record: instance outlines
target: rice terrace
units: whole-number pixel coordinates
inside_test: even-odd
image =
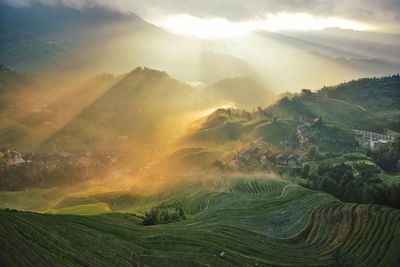
[[[1,265],[55,265],[108,266],[112,265],[125,266],[246,266],[396,266],[399,259],[398,248],[400,240],[400,212],[394,209],[373,205],[354,204],[342,202],[325,193],[309,190],[293,184],[266,178],[230,179],[225,177],[217,179],[213,186],[187,190],[183,189],[166,195],[160,207],[152,198],[140,200],[125,210],[116,210],[100,215],[86,216],[37,214],[27,212],[1,211]],[[185,219],[172,223],[153,226],[141,226],[142,217],[126,212],[139,210],[142,205],[159,209],[174,209],[179,207],[186,211]],[[166,216],[161,213],[162,220]]]

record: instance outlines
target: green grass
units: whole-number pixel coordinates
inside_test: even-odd
[[[376,205],[360,205],[342,202],[327,194],[306,189],[294,184],[274,179],[220,177],[202,185],[193,183],[171,192],[169,196],[154,202],[155,206],[160,205],[181,206],[186,214],[188,219],[177,222],[147,227],[138,225],[134,222],[129,223],[129,216],[121,215],[88,216],[54,215],[5,211],[0,212],[0,242],[2,246],[0,253],[0,266],[17,265],[120,266],[382,266],[399,266],[400,260],[398,252],[400,248],[400,211]]]
[[[72,194],[65,197],[54,206],[54,209],[61,209],[70,207],[100,203],[105,203],[107,206],[107,210],[112,210],[114,211],[123,210],[134,207],[138,202],[140,198],[138,195],[128,191],[114,191],[112,192],[95,193],[81,194]]]
[[[21,191],[13,191],[15,192],[7,191],[0,191],[0,208],[6,208],[22,210],[39,211],[44,211],[49,209],[53,206],[65,196],[65,192],[61,188],[55,187],[56,188],[42,189],[33,189]]]
[[[254,128],[254,135],[256,138],[260,138],[264,141],[268,142],[275,143],[289,139],[297,138],[296,135],[296,128],[299,122],[290,120],[280,120],[276,121],[272,121],[261,124]]]
[[[378,176],[382,179],[384,183],[388,185],[395,184],[400,184],[400,174],[395,174],[383,173],[383,172]]]

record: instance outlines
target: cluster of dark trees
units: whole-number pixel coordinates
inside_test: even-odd
[[[400,171],[400,136],[397,136],[394,141],[390,142],[387,146],[382,147],[381,149],[375,150],[369,152],[369,156],[372,157],[376,164],[382,168],[383,170],[391,172]]]
[[[355,175],[351,166],[343,163],[336,165],[320,164],[316,169],[311,168],[311,164],[305,164],[301,172],[301,177],[304,179],[302,185],[311,189],[327,192],[344,201],[371,204],[380,204],[400,208],[400,185],[389,185],[383,184],[382,180],[377,175],[379,170],[368,165],[360,166],[360,173]]]
[[[179,207],[160,206],[150,210],[149,212],[146,212],[143,221],[143,225],[149,226],[152,225],[163,224],[167,223],[181,220],[186,219],[186,215],[181,207]]]
[[[381,110],[386,111],[389,109],[398,109],[398,102],[400,98],[400,94],[398,89],[400,85],[400,74],[379,78],[366,78],[355,80],[337,85],[333,90],[329,90],[329,88],[322,88],[327,91],[330,97],[338,98],[350,102],[361,105],[367,108],[367,110],[379,111]]]

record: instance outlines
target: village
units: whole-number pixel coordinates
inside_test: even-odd
[[[280,142],[280,147],[260,140],[252,142],[245,147],[237,150],[232,158],[227,164],[230,169],[239,171],[252,169],[263,170],[269,170],[276,171],[285,168],[291,169],[293,170],[302,168],[305,160],[305,152],[304,148],[313,145],[310,131],[311,127],[321,125],[323,124],[321,116],[308,121],[303,120],[296,128],[296,132],[298,144],[294,144],[289,140]],[[351,130],[351,132],[362,149],[369,150],[373,150],[377,151],[386,146],[389,142],[394,140],[393,136],[361,130]]]
[[[387,145],[390,141],[394,140],[394,137],[389,135],[380,134],[378,133],[361,130],[357,130],[353,129],[352,131],[354,134],[356,139],[360,146],[367,150],[377,150]]]
[[[235,152],[233,157],[228,163],[229,168],[233,170],[239,170],[252,168],[260,170],[270,170],[268,171],[276,170],[282,168],[297,169],[301,169],[303,166],[303,156],[297,153],[281,152],[271,148],[270,144],[261,141],[251,142],[247,148],[241,149]]]

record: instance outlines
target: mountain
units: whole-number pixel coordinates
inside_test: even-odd
[[[125,25],[125,27],[142,28],[158,30],[157,29],[134,14],[126,14],[101,7],[96,5],[80,9],[72,8],[61,5],[44,5],[40,3],[36,3],[29,6],[24,6],[16,8],[6,4],[1,4],[0,14],[2,29],[10,31],[24,33],[48,41],[63,43],[82,41],[88,41],[93,38],[96,39],[103,31],[103,34],[109,34],[114,30],[118,30],[118,25]]]
[[[172,34],[147,22],[133,13],[123,13],[105,7],[94,5],[78,9],[66,6],[61,3],[49,5],[36,2],[28,6],[15,8],[4,3],[0,4],[0,63],[20,71],[40,74],[47,73],[54,75],[73,75],[80,78],[102,72],[125,73],[137,66],[146,66],[164,70],[183,81],[207,84],[230,77],[250,77],[267,84],[270,90],[279,93],[286,91],[294,91],[298,88],[318,88],[328,84],[336,84],[344,80],[362,77],[391,75],[400,71],[400,64],[396,56],[399,52],[399,35],[370,32],[362,32],[334,29],[304,32],[270,32],[260,31],[251,33],[245,38],[238,38],[233,40],[218,39],[208,40]]]
[[[11,70],[4,67],[0,73],[1,78],[0,89],[0,135],[1,137],[0,146],[10,147],[10,146],[22,151],[29,151],[33,152],[38,146],[42,142],[52,133],[56,131],[82,110],[86,105],[95,99],[114,83],[118,79],[111,75],[105,75],[96,77],[88,81],[83,82],[78,79],[74,81],[61,79],[53,77],[29,76],[23,73]]]
[[[398,105],[400,101],[399,94],[399,75],[389,77],[362,79],[330,87],[325,87],[316,92],[308,91],[295,95],[286,96],[267,108],[251,112],[234,109],[221,109],[191,125],[186,135],[177,142],[184,146],[222,144],[233,142],[246,142],[260,140],[274,144],[291,140],[294,144],[298,142],[296,127],[305,122],[311,124],[315,118],[321,117],[327,129],[318,131],[319,135],[331,136],[326,141],[331,145],[326,144],[325,150],[336,150],[335,145],[336,135],[347,141],[340,145],[337,141],[337,149],[350,148],[355,140],[344,132],[352,129],[358,129],[379,132],[386,130],[398,131],[400,122]],[[346,129],[343,133],[340,129]]]
[[[155,143],[166,143],[177,130],[183,113],[194,111],[199,108],[193,95],[193,88],[170,77],[167,73],[139,67],[118,79],[114,84],[73,118],[63,127],[49,137],[45,144],[56,143],[63,147],[67,147],[72,150],[98,146],[112,148],[123,147],[127,149],[134,144],[139,146],[148,142]]]
[[[30,6],[17,8],[4,4],[0,4],[1,29],[0,34],[2,47],[0,55],[0,61],[5,64],[21,71],[32,71],[36,72],[45,71],[70,71],[79,66],[80,70],[91,68],[102,62],[94,58],[103,50],[97,45],[101,43],[103,47],[107,39],[112,40],[135,30],[138,37],[144,33],[149,37],[154,31],[161,35],[165,33],[133,14],[125,14],[96,6],[90,7],[80,10],[59,5],[44,5],[36,3]]]
[[[387,33],[371,31],[362,31],[346,30],[335,28],[329,28],[324,30],[310,31],[305,31],[301,32],[297,31],[288,31],[279,35],[279,37],[288,42],[312,51],[329,57],[338,59],[342,58],[352,61],[363,60],[367,61],[380,59],[381,63],[393,63],[398,69],[400,61],[396,56],[400,53],[400,47],[395,44],[400,42],[400,35],[393,33]]]
[[[103,72],[124,73],[130,70],[135,66],[147,66],[157,69],[163,69],[185,81],[194,81],[199,80],[204,83],[210,83],[227,77],[244,76],[258,77],[250,65],[239,57],[213,51],[213,45],[209,41],[173,35],[145,21],[133,13],[123,13],[96,5],[79,9],[72,8],[61,4],[48,5],[37,3],[24,7],[13,7],[0,2],[0,62],[19,71],[40,74],[61,75],[69,75],[81,78]],[[185,62],[180,61],[177,54],[185,56]]]
[[[9,69],[3,66],[0,71],[0,92],[4,92],[1,97],[2,107],[0,134],[3,138],[0,144],[4,146],[12,145],[21,150],[39,148],[44,151],[52,151],[55,143],[61,148],[73,151],[79,150],[87,146],[109,148],[123,147],[128,148],[129,144],[137,146],[153,142],[166,144],[180,135],[185,125],[199,114],[227,102],[239,107],[248,107],[269,102],[272,94],[264,86],[250,78],[234,78],[223,80],[205,88],[194,88],[173,78],[166,72],[140,67],[126,74],[121,75],[107,74],[98,75],[91,78],[72,80],[68,77],[64,78],[45,76],[29,76]]]

